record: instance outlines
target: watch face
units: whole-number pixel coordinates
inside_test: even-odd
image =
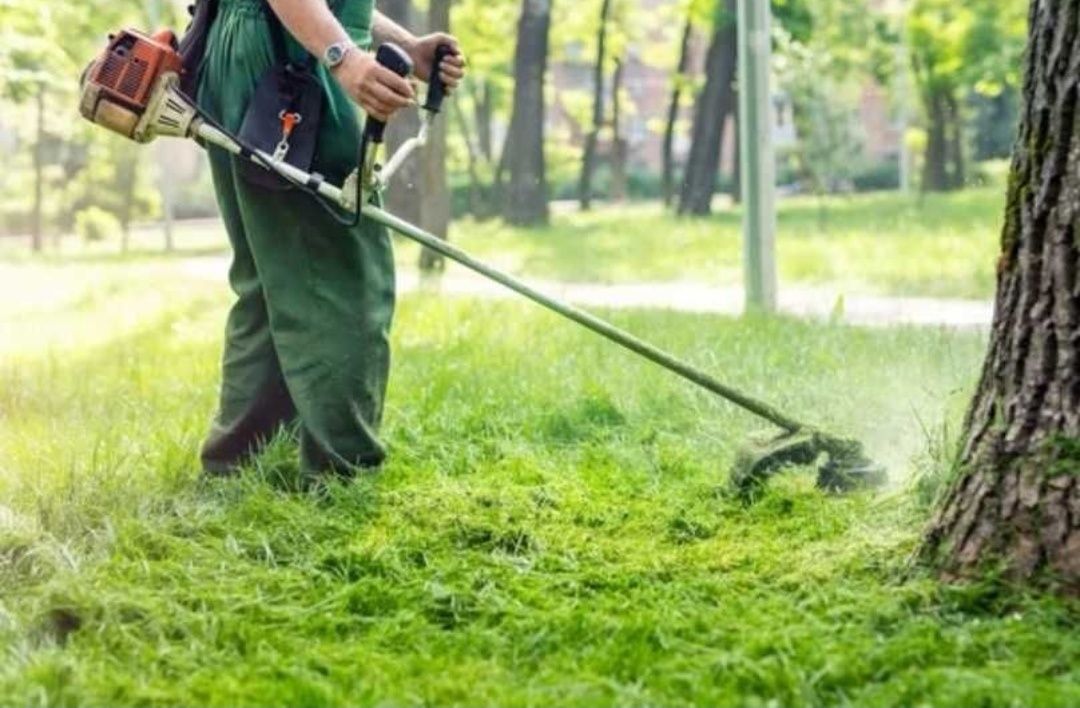
[[[331,66],[335,66],[341,62],[344,57],[344,49],[339,45],[331,45],[326,51],[326,62]]]

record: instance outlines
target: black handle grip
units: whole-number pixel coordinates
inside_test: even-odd
[[[393,43],[385,43],[380,46],[376,53],[376,62],[402,77],[407,77],[413,72],[413,62],[405,51]],[[369,116],[365,126],[365,140],[375,144],[381,144],[383,141],[386,123],[373,117]]]
[[[425,103],[423,109],[434,114],[439,113],[446,93],[446,87],[440,76],[441,65],[446,58],[456,53],[453,47],[449,44],[441,44],[436,47],[429,79],[429,86]]]

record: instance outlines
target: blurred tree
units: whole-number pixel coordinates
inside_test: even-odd
[[[981,379],[966,418],[957,476],[949,487],[925,540],[922,555],[950,579],[986,572],[1002,573],[1015,580],[1038,581],[1072,595],[1080,594],[1080,365],[1080,243],[1077,239],[1080,185],[1080,71],[1080,34],[1076,31],[1080,0],[1033,0],[1020,127],[1010,172],[1000,253],[995,321]]]
[[[673,78],[673,86],[671,91],[664,131],[662,147],[662,175],[663,195],[665,206],[670,206],[674,196],[674,143],[677,123],[679,116],[683,93],[687,89],[691,42],[694,29],[693,19],[688,11],[681,37],[678,62]]]
[[[451,202],[447,179],[447,124],[445,118],[432,122],[428,143],[423,152],[421,200],[423,204],[421,226],[428,232],[446,240],[451,216]],[[429,31],[450,31],[451,0],[429,0],[428,20],[427,25]],[[445,259],[440,255],[426,248],[421,251],[419,264],[422,273],[441,272],[445,267]]]
[[[827,224],[827,208],[824,195],[847,188],[862,154],[862,141],[857,129],[857,97],[853,94],[851,82],[844,80],[846,73],[838,73],[828,48],[813,40],[798,42],[781,30],[776,32],[778,38],[777,71],[781,84],[791,100],[798,140],[793,152],[800,180],[819,198],[819,225],[823,230]]]
[[[385,196],[387,209],[412,223],[421,223],[423,198],[420,192],[422,165],[422,160],[413,159],[404,163],[391,181]],[[396,113],[393,120],[388,123],[385,136],[387,154],[391,154],[407,140],[415,135],[419,127],[419,109],[413,105]],[[412,0],[378,0],[377,5],[379,10],[398,23],[413,30],[420,30],[420,13],[415,10]]]
[[[682,214],[704,215],[710,213],[712,199],[717,183],[725,125],[736,109],[735,77],[737,66],[736,0],[722,0],[716,4],[712,25],[712,35],[705,65],[705,85],[696,102],[690,154],[684,175],[678,211]]]
[[[100,130],[88,131],[82,129],[74,110],[76,80],[89,58],[99,49],[107,31],[125,23],[145,23],[148,6],[141,0],[87,0],[77,3],[38,2],[31,0],[3,0],[0,4],[0,97],[19,106],[33,102],[35,116],[30,124],[35,126],[32,244],[35,250],[41,250],[47,225],[45,205],[50,199],[63,198],[71,191],[64,186],[80,176],[86,165],[61,164],[64,154],[86,154],[90,145],[120,140]],[[125,203],[135,209],[153,203],[133,194],[143,183],[141,161],[135,161],[133,173],[126,168],[112,174],[114,181],[95,184],[95,194],[104,202],[112,201],[118,221],[129,222],[135,211],[122,218]],[[73,221],[74,202],[50,211],[63,215],[53,228],[69,227]],[[55,110],[55,103],[69,106],[70,110]],[[111,192],[122,192],[121,199],[111,200]]]
[[[497,179],[499,183],[504,169],[509,172],[509,184],[505,186],[502,202],[504,219],[513,224],[528,225],[546,223],[549,215],[544,146],[545,110],[544,87],[548,61],[552,0],[523,0],[518,26],[514,65],[515,84],[512,117]]]
[[[494,185],[499,158],[505,151],[497,143],[496,123],[509,122],[509,101],[513,88],[512,70],[514,43],[507,40],[506,28],[513,24],[517,11],[514,3],[506,2],[493,3],[486,0],[460,0],[452,6],[452,19],[455,32],[468,55],[469,71],[466,81],[450,109],[458,131],[457,153],[464,159],[464,168],[469,181],[469,206],[475,218],[488,218],[497,211]],[[454,145],[450,144],[450,156],[455,155]]]
[[[1022,2],[1014,0],[915,0],[908,17],[907,28],[913,73],[925,114],[927,137],[923,168],[923,191],[944,191],[963,187],[966,180],[965,118],[962,108],[968,96],[975,93],[991,97],[999,95],[1017,84],[1026,21]]]
[[[612,5],[612,0],[602,0],[597,33],[597,55],[593,75],[593,105],[591,126],[586,136],[583,154],[579,190],[580,208],[584,211],[590,210],[592,197],[592,179],[596,164],[597,143],[604,124],[604,111],[605,101],[604,82],[608,29]]]
[[[626,199],[627,185],[628,144],[622,130],[624,106],[624,80],[626,63],[621,57],[615,60],[615,68],[612,81],[611,160],[611,198],[616,201],[622,201]]]

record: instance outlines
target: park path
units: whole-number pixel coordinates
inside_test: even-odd
[[[915,325],[970,329],[988,329],[991,323],[993,311],[990,301],[848,294],[835,287],[821,286],[781,286],[778,307],[782,313],[806,319],[835,319],[847,324],[866,326]],[[744,294],[740,286],[718,286],[700,282],[637,283],[618,284],[572,283],[526,278],[529,284],[547,294],[586,308],[639,309],[663,309],[683,312],[737,315],[744,311]],[[398,292],[431,292],[443,295],[499,299],[516,298],[515,293],[452,263],[440,279],[425,281],[415,269],[401,270],[398,275]],[[188,259],[182,264],[185,274],[197,278],[226,279],[228,259],[220,256]]]

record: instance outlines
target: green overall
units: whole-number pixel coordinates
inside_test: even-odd
[[[236,159],[218,148],[210,149],[210,162],[218,203],[234,254],[228,278],[237,298],[228,316],[219,410],[201,455],[207,473],[231,473],[280,429],[298,430],[302,471],[309,473],[332,471],[344,473],[381,464],[386,452],[377,437],[389,368],[389,335],[395,300],[392,246],[386,229],[366,219],[352,230],[337,223],[308,195],[294,190],[270,191],[247,182],[237,169]],[[199,86],[200,106],[232,132],[238,131],[257,83],[273,63],[274,54],[265,0],[221,0],[219,13],[211,32]],[[338,185],[356,165],[359,135],[357,109],[335,81],[320,67],[325,97],[314,169]],[[345,0],[339,4],[338,17],[357,44],[369,47],[373,0]],[[299,50],[290,37],[290,51]]]

